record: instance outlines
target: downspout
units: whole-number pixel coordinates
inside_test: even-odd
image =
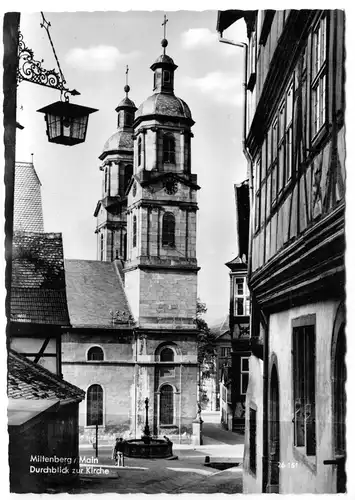
[[[135,362],[134,391],[134,429],[135,439],[137,439],[137,394],[138,372],[138,334],[137,329],[134,329],[135,341]]]
[[[243,153],[247,161],[247,174],[249,182],[249,206],[252,206],[251,202],[253,199],[253,188],[252,165],[252,158],[246,146],[247,120],[247,82],[248,60],[248,45],[243,42],[235,42],[229,39],[223,37],[223,32],[219,32],[219,41],[233,46],[239,47],[244,49],[244,79],[243,86],[244,92],[243,115],[243,136],[242,141]],[[251,271],[252,255],[252,235],[251,224],[249,221],[249,234],[248,257],[248,278],[250,278]],[[253,219],[250,217],[250,221]]]

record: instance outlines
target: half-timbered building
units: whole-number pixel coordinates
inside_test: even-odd
[[[261,11],[228,11],[219,13],[217,30],[222,34],[236,20],[244,18],[247,27],[248,43],[246,74],[246,103],[244,149],[248,160],[252,211],[248,266],[248,279],[252,300],[252,318],[250,374],[246,403],[246,423],[244,469],[244,492],[315,493],[337,493],[345,490],[345,383],[344,224],[345,192],[344,73],[344,12],[339,10],[328,11],[314,10]]]

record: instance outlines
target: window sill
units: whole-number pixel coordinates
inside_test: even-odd
[[[310,456],[306,455],[306,451],[305,447],[297,447],[293,446],[293,452],[294,458],[298,461],[302,463],[314,474],[316,474],[317,470],[316,461],[316,456]]]
[[[160,428],[163,429],[178,429],[178,426],[175,424],[160,424]]]

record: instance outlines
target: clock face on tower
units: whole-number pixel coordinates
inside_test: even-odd
[[[164,188],[166,193],[170,195],[175,194],[178,190],[178,184],[175,178],[169,177],[171,178],[167,178],[164,182]]]

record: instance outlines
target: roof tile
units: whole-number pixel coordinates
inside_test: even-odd
[[[9,350],[8,357],[8,369],[7,392],[9,398],[18,399],[59,399],[63,400],[74,399],[79,402],[84,399],[85,395],[84,391],[73,385],[41,366],[29,360],[24,356],[12,350]]]

